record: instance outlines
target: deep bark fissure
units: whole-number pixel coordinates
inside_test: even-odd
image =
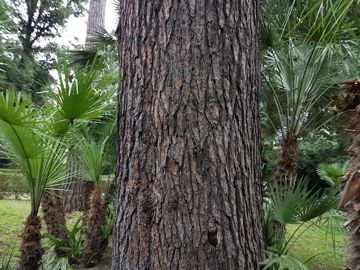
[[[113,269],[259,269],[258,265],[263,256],[261,186],[259,178],[259,127],[258,94],[259,84],[258,1],[242,1],[234,2],[227,0],[217,3],[210,1],[137,1],[122,1],[118,35],[121,72],[121,91],[119,95],[119,157],[117,162],[116,189],[117,204],[113,243]]]

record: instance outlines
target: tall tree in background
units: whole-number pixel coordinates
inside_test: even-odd
[[[69,163],[68,161],[69,174],[70,176],[64,188],[64,203],[66,211],[70,212],[78,210],[82,211],[86,211],[88,207],[88,203],[89,197],[91,192],[94,187],[94,181],[89,181],[83,180],[80,171],[79,164],[79,160],[76,156],[78,155],[71,149],[69,152]],[[98,32],[105,28],[105,18],[106,0],[90,0],[90,4],[88,12],[88,18],[86,36],[86,47],[88,48],[92,46],[90,41],[93,36]]]
[[[87,25],[86,40],[87,45],[89,45],[89,39],[101,29],[105,27],[105,16],[106,4],[106,0],[90,0],[90,5],[88,13],[88,20]]]
[[[80,16],[84,10],[84,5],[88,0],[66,0],[62,1],[52,0],[14,0],[9,2],[10,13],[16,25],[12,30],[6,41],[6,45],[8,54],[6,71],[7,83],[4,88],[12,87],[19,91],[25,92],[32,95],[32,100],[38,102],[42,100],[44,96],[35,93],[43,91],[45,86],[53,80],[49,73],[49,69],[54,68],[53,63],[53,55],[57,48],[56,44],[52,39],[60,35],[60,31],[65,25],[68,19],[71,15]]]
[[[145,4],[141,1],[119,0],[120,17],[118,39],[122,80],[119,98],[119,158],[117,164],[116,195],[117,201],[113,245],[113,269],[259,269],[258,263],[263,259],[263,226],[259,160],[260,154],[258,98],[259,90],[259,1],[235,1],[226,0],[221,2],[204,0],[192,1],[149,1]]]

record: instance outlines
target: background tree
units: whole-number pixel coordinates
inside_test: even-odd
[[[64,203],[66,211],[70,212],[78,210],[87,212],[88,208],[87,206],[90,194],[94,186],[93,181],[88,181],[82,178],[79,164],[80,160],[74,150],[69,150],[69,161],[68,165],[70,177],[64,187]],[[92,51],[93,47],[92,38],[105,29],[105,16],[106,0],[90,0],[90,4],[88,12],[88,16],[86,38],[86,43],[85,47]],[[96,60],[96,49],[93,55],[91,52],[85,55],[91,55],[90,59],[86,56],[84,61],[82,56],[80,57],[83,61],[79,61],[78,55],[84,55],[84,50],[72,50],[69,55],[74,65],[78,65],[78,62],[81,62],[82,66],[83,67]]]
[[[145,5],[123,0],[119,2],[119,13],[118,43],[120,55],[121,85],[119,99],[119,144],[116,181],[116,212],[113,242],[113,269],[259,269],[259,264],[263,258],[263,223],[260,179],[259,124],[258,100],[259,88],[259,42],[258,38],[259,1],[223,1],[220,8],[220,3],[206,0],[189,1],[150,1]]]
[[[68,19],[71,15],[80,16],[84,10],[84,5],[87,0],[66,0],[62,1],[48,0],[16,0],[8,2],[11,17],[17,26],[12,28],[4,43],[6,47],[7,54],[6,61],[7,65],[6,70],[6,82],[5,89],[11,87],[15,89],[32,95],[33,102],[40,102],[44,99],[44,94],[36,94],[44,91],[46,87],[52,80],[49,70],[55,68],[54,61],[54,54],[59,46],[51,40],[60,35],[60,31],[65,25]]]

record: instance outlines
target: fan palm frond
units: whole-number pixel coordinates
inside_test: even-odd
[[[31,199],[32,214],[37,214],[43,193],[60,187],[65,176],[66,171],[64,161],[66,160],[64,146],[57,141],[43,136],[39,133],[35,131],[33,126],[28,125],[29,122],[37,123],[33,119],[34,112],[28,107],[19,94],[18,99],[14,99],[15,94],[10,91],[6,96],[0,95],[0,104],[1,110],[0,115],[0,131],[1,149],[4,154],[17,165],[27,180],[29,190]]]
[[[293,224],[310,221],[311,219],[319,217],[330,210],[336,208],[337,201],[337,197],[335,193],[321,194],[308,189],[305,180],[301,179],[298,184],[290,187],[284,195],[282,189],[276,186],[272,189],[271,196],[271,202],[270,209],[272,218],[277,221],[283,224]]]
[[[344,175],[345,171],[345,166],[342,164],[338,163],[326,164],[323,163],[318,166],[317,171],[318,174],[321,179],[326,182],[331,186],[334,187],[341,183],[342,181],[342,176]]]
[[[106,164],[106,147],[108,136],[98,142],[93,139],[89,139],[82,141],[80,146],[80,150],[82,154],[81,166],[82,174],[86,180],[93,181],[96,185],[100,185],[100,179],[101,173],[103,169]]]
[[[337,77],[331,76],[330,67],[332,60],[332,52],[328,47],[312,48],[305,45],[296,45],[290,40],[287,48],[277,51],[271,49],[265,58],[265,69],[269,71],[263,71],[263,76],[265,83],[265,91],[269,91],[265,96],[268,100],[268,104],[274,104],[275,110],[268,111],[268,114],[274,124],[274,128],[281,131],[283,139],[289,134],[299,136],[301,132],[307,132],[306,128],[317,122],[322,115],[317,109],[313,114],[314,109],[323,106],[323,100],[328,93],[332,90],[333,86],[337,81]]]
[[[98,78],[99,73],[94,64],[90,66],[88,70],[85,72],[75,69],[74,81],[70,82],[70,71],[67,65],[65,64],[62,72],[59,68],[59,74],[60,86],[58,91],[52,91],[52,96],[55,101],[56,110],[63,119],[68,120],[70,124],[73,124],[75,120],[93,120],[100,117],[105,113],[113,106],[112,97],[115,92],[115,87],[111,86],[113,78],[105,75],[102,79]]]

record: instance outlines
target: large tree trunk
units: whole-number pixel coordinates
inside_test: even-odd
[[[119,157],[117,166],[115,223],[113,239],[113,270],[128,269],[258,269],[264,254],[262,205],[259,162],[260,156],[258,97],[259,87],[259,49],[258,12],[259,4],[257,0],[221,1],[202,0],[192,1],[129,1],[121,0],[120,5],[118,36],[122,82],[119,98]]]

